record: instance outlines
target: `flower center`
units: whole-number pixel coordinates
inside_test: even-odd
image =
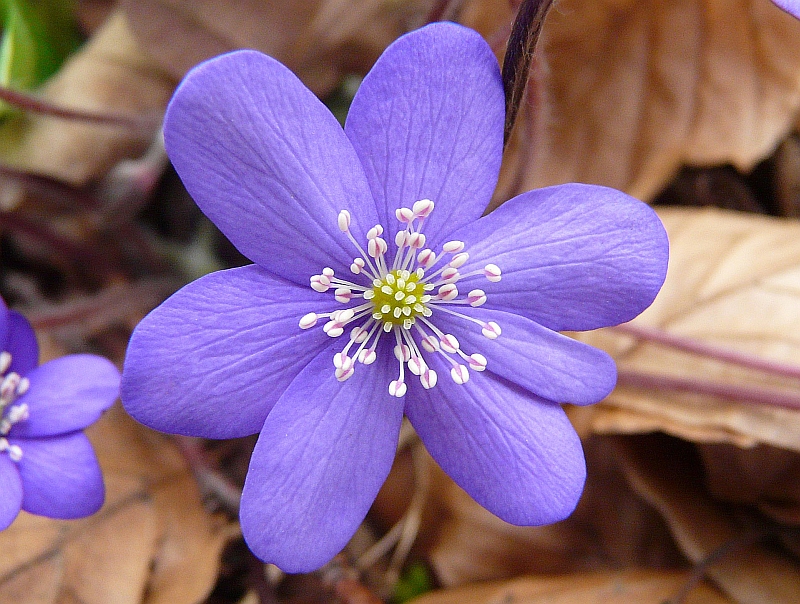
[[[421,271],[412,273],[407,270],[393,270],[380,279],[375,279],[372,289],[364,292],[364,297],[372,301],[373,307],[372,317],[377,321],[382,321],[384,331],[389,332],[396,326],[410,329],[418,316],[429,316],[433,313],[425,305],[432,297],[426,293],[425,284],[419,280],[425,274]]]
[[[5,351],[0,354],[0,453],[7,452],[12,461],[19,461],[22,457],[22,450],[18,445],[10,444],[6,437],[14,424],[28,419],[29,415],[28,405],[24,403],[14,404],[18,398],[27,392],[30,384],[28,379],[21,376],[15,372],[8,372],[12,362],[12,355]]]
[[[455,383],[464,385],[469,379],[469,370],[484,371],[487,364],[486,358],[476,351],[470,354],[463,351],[455,335],[444,332],[435,325],[437,313],[454,315],[477,325],[485,338],[494,339],[501,335],[501,327],[494,321],[485,322],[451,309],[452,305],[482,306],[488,299],[483,289],[472,289],[462,298],[457,285],[460,279],[479,275],[491,282],[501,281],[501,270],[496,264],[488,264],[481,269],[461,273],[470,258],[462,241],[445,242],[438,253],[427,246],[426,235],[422,232],[425,220],[434,210],[434,201],[423,199],[414,203],[412,208],[401,208],[396,211],[397,220],[406,227],[395,235],[396,252],[391,262],[387,257],[389,246],[382,237],[384,230],[380,224],[368,230],[366,252],[350,232],[351,214],[345,209],[338,214],[338,225],[360,254],[352,262],[350,270],[363,284],[341,279],[328,267],[310,278],[310,287],[323,294],[333,288],[335,300],[349,307],[328,313],[308,313],[299,320],[300,329],[310,329],[322,318],[328,318],[322,329],[330,337],[340,337],[350,324],[355,324],[350,331],[349,342],[333,358],[336,379],[344,382],[354,374],[356,361],[368,366],[376,361],[378,344],[383,334],[394,339],[394,355],[399,363],[399,376],[389,384],[390,395],[401,397],[407,392],[406,370],[419,377],[421,385],[428,390],[438,383],[438,373],[430,367],[423,352],[442,355],[451,366],[450,375]]]

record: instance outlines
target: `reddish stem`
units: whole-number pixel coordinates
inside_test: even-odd
[[[800,395],[791,394],[787,392],[774,389],[707,381],[695,379],[645,373],[626,370],[619,370],[617,384],[621,386],[628,386],[665,391],[686,392],[713,396],[739,402],[747,402],[796,410],[800,410]]]
[[[791,378],[800,379],[800,367],[793,365],[768,360],[764,358],[686,337],[674,335],[660,329],[636,325],[628,323],[613,327],[614,330],[629,335],[676,349],[741,366]]]
[[[20,109],[26,111],[59,118],[86,122],[101,125],[126,128],[132,130],[150,133],[158,127],[159,120],[138,116],[121,115],[64,108],[50,103],[38,97],[0,86],[0,100]]]

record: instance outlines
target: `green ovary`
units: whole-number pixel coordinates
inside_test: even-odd
[[[395,326],[409,328],[419,315],[426,315],[430,313],[424,304],[431,298],[425,293],[425,284],[419,281],[419,276],[406,270],[393,270],[380,280],[375,281],[372,290],[368,291],[365,296],[371,300],[374,306],[372,317],[384,324],[384,330],[389,331]]]

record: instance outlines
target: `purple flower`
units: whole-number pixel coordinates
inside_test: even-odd
[[[795,17],[800,19],[800,0],[773,0],[774,4],[781,8]]]
[[[68,355],[37,366],[39,353],[35,333],[26,319],[15,311],[9,311],[0,299],[0,531],[10,525],[21,509],[33,514],[62,519],[73,519],[89,515],[97,511],[103,503],[104,489],[100,468],[90,443],[81,430],[97,419],[118,397],[120,376],[116,367],[107,359],[89,354]]]
[[[344,546],[366,514],[391,467],[404,412],[441,467],[482,505],[510,523],[530,525],[554,522],[571,513],[582,491],[586,470],[580,442],[558,402],[593,403],[608,395],[615,383],[615,366],[608,355],[560,334],[560,330],[587,330],[630,320],[650,304],[665,278],[668,240],[652,209],[613,189],[573,184],[524,193],[482,218],[497,181],[502,152],[504,97],[496,59],[478,33],[444,22],[417,30],[392,43],[364,80],[352,104],[344,131],[325,107],[280,63],[254,51],[240,51],[217,57],[195,68],[180,85],[166,113],[165,134],[168,153],[195,202],[255,265],[209,274],[179,291],[144,319],[132,336],[123,373],[123,404],[135,418],[161,431],[226,439],[259,432],[240,504],[244,538],[257,555],[292,573],[323,565]]]

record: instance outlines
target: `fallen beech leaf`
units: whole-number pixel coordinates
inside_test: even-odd
[[[800,277],[800,224],[793,221],[716,210],[659,209],[672,244],[667,281],[652,306],[630,324],[656,328],[666,332],[778,362],[800,366]],[[753,446],[760,443],[800,452],[800,411],[759,404],[733,401],[694,393],[660,391],[621,385],[602,403],[593,407],[569,409],[572,419],[598,433],[640,433],[660,430],[692,441]],[[578,334],[579,339],[607,350],[616,360],[621,373],[626,371],[710,381],[731,386],[772,387],[776,392],[797,393],[798,380],[774,375],[636,339],[612,328]]]
[[[772,151],[794,125],[800,106],[800,22],[776,7],[770,0],[560,0],[548,14],[529,85],[528,104],[524,103],[507,153],[498,203],[519,191],[571,181],[597,183],[615,187],[643,199],[650,199],[666,184],[682,164],[733,164],[745,171]],[[511,3],[483,0],[472,4],[464,22],[475,26],[490,39],[501,37],[511,19]]]
[[[542,577],[525,577],[499,583],[469,585],[457,588],[426,594],[414,600],[414,604],[498,604],[502,603],[529,604],[662,604],[677,594],[689,578],[687,572],[648,570],[624,570]],[[684,604],[728,604],[732,602],[707,584],[701,582],[686,599]]]
[[[735,521],[727,506],[715,502],[703,488],[700,465],[693,453],[691,445],[662,435],[654,435],[643,437],[620,437],[617,441],[619,457],[626,474],[637,492],[657,508],[670,526],[675,538],[688,558],[697,563],[703,562],[721,547],[728,547],[727,551],[706,568],[706,574],[739,604],[795,604],[800,590],[800,570],[795,559],[783,551],[752,540],[748,542],[746,528]]]
[[[388,44],[411,27],[411,21],[419,26],[431,3],[427,0],[400,1],[394,0],[313,0],[304,2],[252,0],[231,4],[207,0],[123,0],[122,4],[127,13],[134,31],[142,46],[161,67],[176,78],[182,77],[187,70],[201,61],[221,53],[244,47],[260,50],[282,61],[291,69],[317,94],[324,95],[333,89],[345,71],[365,73]]]
[[[155,132],[159,120],[176,82],[151,63],[140,51],[123,16],[118,13],[109,19],[85,46],[68,60],[57,74],[46,83],[41,92],[41,97],[56,106],[85,111],[153,118],[153,130],[144,132],[118,126],[94,125],[72,120],[33,114],[7,121],[0,128],[0,160],[19,169],[54,177],[78,186],[98,178],[123,158],[138,156],[145,150]]]
[[[58,521],[23,513],[0,537],[0,601],[18,604],[58,604],[76,602],[84,604],[195,604],[204,598],[215,582],[220,551],[238,529],[205,512],[195,483],[180,454],[165,436],[152,432],[137,424],[117,405],[105,414],[98,423],[87,430],[103,469],[106,486],[106,503],[95,516],[75,521]]]
[[[539,527],[519,527],[504,522],[480,506],[431,461],[427,465],[432,471],[430,492],[416,540],[418,551],[424,552],[440,584],[449,587],[480,581],[504,579],[524,574],[561,574],[604,568],[656,566],[673,567],[683,563],[683,557],[676,548],[662,519],[630,487],[617,465],[606,438],[594,436],[584,443],[588,469],[587,484],[577,509],[569,519],[556,524]],[[414,485],[408,457],[399,457],[372,510],[387,525],[397,521],[400,516],[395,504],[399,494],[413,492]]]

